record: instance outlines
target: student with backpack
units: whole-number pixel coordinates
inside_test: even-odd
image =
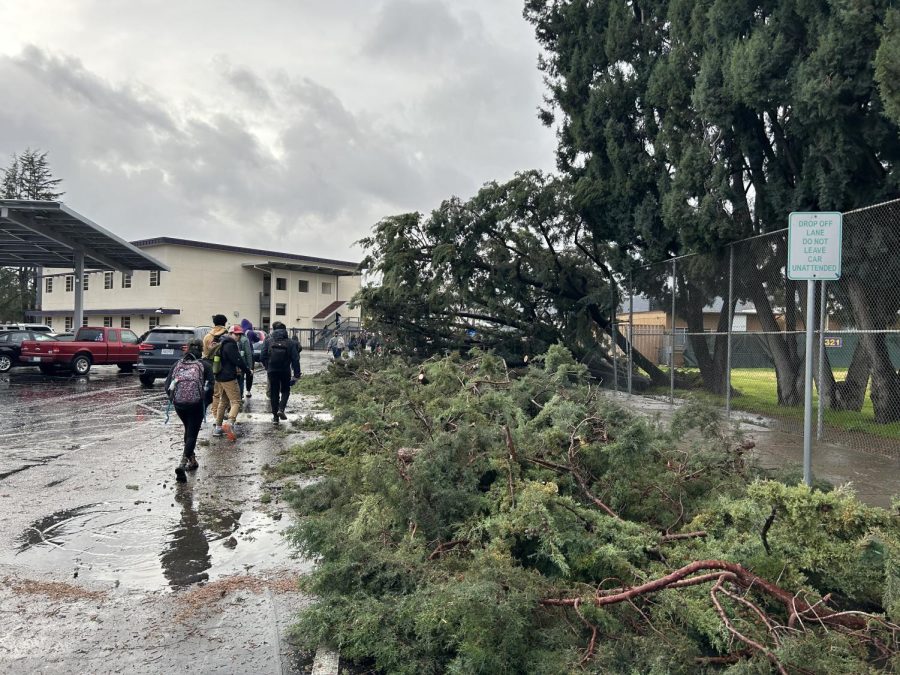
[[[251,389],[253,384],[253,374],[254,360],[252,347],[248,338],[240,324],[236,324],[231,327],[230,333],[236,341],[242,359],[246,368],[244,371],[239,373],[237,379],[239,387],[239,397],[242,402],[246,390],[246,398],[248,399],[252,397]]]
[[[205,415],[206,406],[211,402],[214,382],[212,368],[209,362],[202,360],[202,341],[194,339],[189,342],[185,356],[172,367],[165,381],[165,390],[176,412],[184,425],[184,450],[180,463],[175,470],[177,482],[186,482],[186,472],[195,470],[199,467],[195,454],[196,441]]]
[[[285,411],[290,394],[290,387],[297,378],[301,377],[301,371],[299,359],[299,344],[288,337],[285,325],[281,322],[275,322],[272,326],[273,330],[264,343],[261,352],[260,359],[267,372],[269,383],[269,395],[274,424],[278,425],[280,421],[287,419]],[[294,380],[290,378],[293,369]]]
[[[236,440],[235,427],[236,419],[241,407],[241,399],[238,383],[238,373],[246,373],[248,369],[240,353],[237,342],[231,334],[224,333],[215,338],[211,348],[213,376],[218,387],[219,395],[218,407],[214,408],[215,420],[215,425],[212,432],[212,436],[220,436],[224,433],[232,441]]]
[[[221,358],[219,353],[221,336],[226,334],[227,317],[221,314],[217,314],[212,317],[214,326],[212,330],[203,337],[203,346],[202,357],[213,365],[214,374],[220,366]],[[221,387],[218,382],[214,382],[213,396],[210,408],[215,416],[219,406],[219,401],[221,394]]]

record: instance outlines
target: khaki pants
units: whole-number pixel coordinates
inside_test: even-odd
[[[217,415],[221,394],[221,385],[218,381],[214,381],[213,388],[213,395],[211,403],[209,409],[214,417]]]
[[[227,412],[228,417],[233,424],[240,410],[240,405],[241,399],[237,380],[223,382],[217,382],[216,384],[219,388],[220,394],[218,404],[216,411],[216,425],[221,426],[225,417]]]

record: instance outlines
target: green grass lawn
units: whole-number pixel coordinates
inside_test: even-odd
[[[732,386],[739,394],[732,398],[732,409],[765,415],[781,419],[794,420],[801,424],[803,420],[803,406],[779,406],[777,402],[777,387],[775,371],[770,369],[739,368],[732,370]],[[874,421],[874,413],[871,400],[867,389],[864,405],[860,412],[824,410],[824,419],[827,426],[845,431],[862,432],[885,438],[900,439],[900,422],[888,424],[879,424]],[[719,397],[697,390],[677,390],[676,395],[699,395],[724,406],[724,397]],[[813,394],[814,425],[818,408],[818,391],[814,385]],[[699,375],[699,370],[694,368],[679,368],[677,372]],[[834,375],[838,381],[846,377],[846,370],[835,370]],[[652,392],[656,394],[668,394],[668,389],[658,388]]]

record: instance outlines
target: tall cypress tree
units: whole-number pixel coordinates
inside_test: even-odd
[[[791,210],[851,210],[897,194],[898,124],[886,115],[875,77],[875,60],[891,2],[831,3],[800,0],[663,0],[626,2],[622,0],[526,0],[525,13],[546,53],[541,62],[549,90],[543,121],[560,124],[558,164],[575,182],[579,209],[598,237],[617,242],[623,271],[634,266],[633,260],[654,260],[691,251],[718,255],[724,245],[739,239],[784,228]],[[738,278],[737,296],[753,301],[764,327],[778,331],[770,287],[783,286],[786,328],[796,328],[797,288],[780,277],[785,243],[779,242],[766,253],[758,252],[756,273]],[[855,293],[854,319],[859,327],[879,327],[880,316],[862,313],[879,293],[878,281],[854,264],[874,253],[870,244],[885,237],[860,235],[845,242],[846,277],[844,293]],[[774,335],[768,340],[777,371],[779,402],[793,406],[802,400],[801,361],[793,335]],[[873,399],[882,422],[900,413],[900,381],[876,340],[865,345],[872,367]],[[691,269],[678,302],[691,330],[702,329],[702,308],[723,285],[714,273]],[[721,383],[721,360],[701,352],[700,365],[709,384]],[[660,278],[638,274],[635,279],[651,294],[663,291]],[[882,73],[896,63],[889,45],[882,48]]]

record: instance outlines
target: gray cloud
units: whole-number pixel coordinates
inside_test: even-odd
[[[465,32],[461,24],[441,0],[390,0],[381,6],[377,16],[377,21],[362,50],[364,56],[400,61],[407,67],[417,67],[436,58],[444,58],[454,53],[465,36]]]
[[[245,96],[250,104],[256,106],[268,106],[272,104],[272,99],[265,82],[247,67],[232,66],[227,59],[221,57],[215,60],[222,71],[224,79],[239,93]]]
[[[309,48],[294,59],[289,50],[251,59],[216,49],[192,55],[190,66],[157,49],[145,77],[111,76],[114,64],[33,45],[0,57],[0,74],[6,93],[0,104],[0,159],[28,146],[47,150],[56,175],[63,178],[67,204],[128,239],[169,235],[343,257],[360,255],[349,247],[383,216],[408,210],[429,210],[451,194],[470,195],[486,180],[507,178],[517,169],[552,166],[553,134],[540,128],[533,112],[540,100],[540,83],[527,39],[488,31],[467,0],[451,5],[434,0],[370,3],[354,0],[356,10],[347,14],[323,6],[302,16],[306,24],[297,29],[297,45]],[[103,16],[104,29],[130,44],[153,33],[153,0],[140,0],[150,33],[132,36],[135,24]],[[219,44],[237,44],[235,36],[254,37],[244,24],[259,18],[247,9],[246,17],[228,16],[212,27]],[[290,33],[286,24],[302,12],[291,4],[292,17],[266,17],[278,32]],[[165,19],[176,35],[185,18],[167,3]],[[265,39],[256,41],[261,53],[270,46]],[[269,12],[283,11],[280,3],[270,3]],[[350,29],[343,17],[354,16]]]

